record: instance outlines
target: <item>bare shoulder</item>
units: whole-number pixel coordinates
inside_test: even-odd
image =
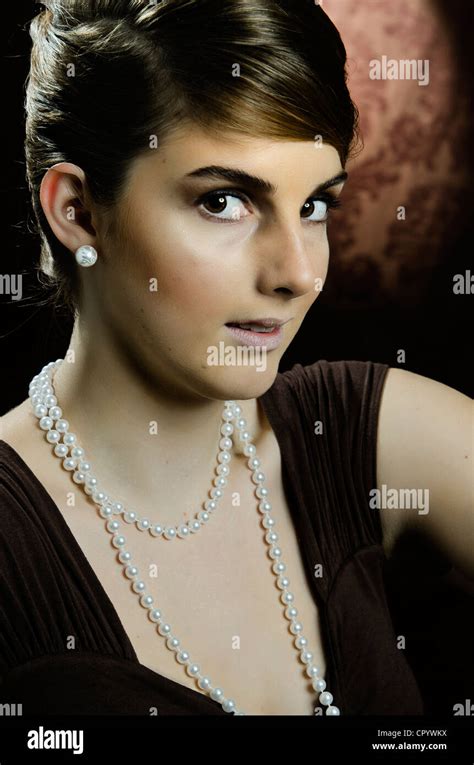
[[[385,547],[389,552],[404,528],[412,527],[430,536],[456,565],[467,571],[474,565],[472,553],[474,529],[472,509],[472,450],[473,400],[461,392],[437,381],[408,371],[394,368],[387,373],[380,403],[377,444],[377,487],[385,499],[380,508]]]

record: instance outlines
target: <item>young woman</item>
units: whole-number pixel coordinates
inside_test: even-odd
[[[346,87],[345,50],[337,31],[314,0],[50,0],[31,24],[33,47],[27,93],[26,167],[42,242],[42,271],[75,313],[74,332],[64,360],[51,361],[31,382],[28,399],[3,417],[0,447],[0,700],[22,706],[23,714],[423,714],[420,691],[393,628],[384,587],[384,560],[408,524],[424,530],[464,571],[473,572],[473,519],[469,501],[469,398],[422,376],[370,362],[324,360],[280,374],[278,364],[322,288],[328,269],[327,219],[344,186],[346,163],[357,135],[357,113]]]

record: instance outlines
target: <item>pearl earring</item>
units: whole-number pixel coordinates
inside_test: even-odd
[[[95,248],[89,245],[83,245],[76,250],[75,257],[76,261],[80,266],[84,267],[88,267],[92,266],[97,262],[98,254]]]

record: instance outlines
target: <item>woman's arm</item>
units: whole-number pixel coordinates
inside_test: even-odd
[[[467,576],[474,579],[474,516],[472,458],[473,426],[473,401],[458,391],[424,376],[398,369],[391,368],[387,374],[381,401],[378,428],[377,459],[377,487],[380,491],[382,521],[385,542],[390,546],[401,531],[408,526],[414,527],[429,535],[456,566]]]

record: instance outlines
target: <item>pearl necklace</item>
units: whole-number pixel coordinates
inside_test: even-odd
[[[54,453],[62,462],[63,467],[72,473],[72,478],[98,506],[98,514],[106,521],[105,528],[112,535],[111,543],[117,550],[117,559],[123,566],[125,575],[131,582],[131,587],[138,597],[142,607],[147,610],[149,619],[157,625],[157,631],[164,639],[166,645],[189,676],[195,679],[197,686],[215,701],[220,703],[225,712],[241,715],[246,713],[237,710],[235,702],[225,696],[221,688],[215,686],[183,648],[160,610],[154,606],[153,596],[146,594],[146,583],[140,579],[137,567],[131,564],[132,554],[125,549],[126,539],[120,532],[120,522],[114,516],[122,515],[126,523],[135,525],[139,531],[147,531],[153,536],[170,540],[187,537],[199,531],[209,520],[223,494],[230,473],[231,449],[233,444],[234,422],[240,439],[245,445],[244,450],[252,482],[256,484],[255,494],[258,499],[258,510],[262,515],[261,524],[266,531],[265,538],[269,548],[268,555],[273,561],[272,569],[281,592],[280,599],[285,606],[284,615],[290,623],[289,629],[294,636],[294,643],[313,689],[318,693],[320,702],[326,709],[326,715],[340,715],[340,709],[332,704],[333,696],[326,688],[326,682],[320,675],[320,668],[313,663],[313,654],[307,650],[308,641],[302,634],[303,625],[297,619],[298,612],[294,604],[294,596],[288,589],[290,581],[284,574],[286,567],[282,559],[282,550],[277,546],[278,536],[275,531],[275,520],[270,514],[272,507],[268,499],[268,489],[264,486],[265,480],[250,434],[246,429],[246,420],[240,417],[242,409],[232,400],[226,400],[222,416],[224,422],[220,430],[222,437],[219,443],[218,465],[209,498],[203,505],[203,509],[189,523],[168,527],[151,523],[147,518],[141,518],[133,511],[127,511],[121,503],[113,501],[99,487],[83,449],[78,445],[76,436],[69,432],[69,423],[64,417],[54,392],[53,379],[55,371],[63,362],[63,358],[44,366],[41,372],[33,377],[29,387],[30,403],[49,444],[54,445]],[[316,708],[314,714],[322,711]]]

